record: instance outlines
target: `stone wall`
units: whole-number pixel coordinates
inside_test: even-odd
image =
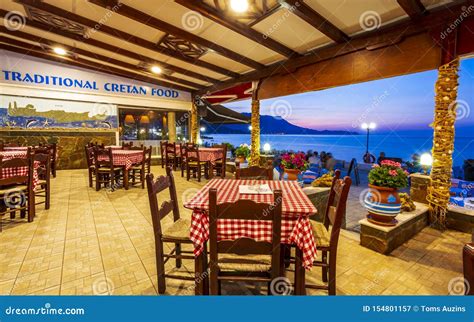
[[[410,190],[410,194],[411,198],[413,201],[427,204],[427,191],[429,186],[431,182],[431,180],[429,176],[417,173],[410,175],[411,185]]]
[[[17,142],[22,146],[36,146],[40,143],[57,143],[58,152],[57,169],[76,169],[87,168],[84,149],[85,145],[90,142],[104,143],[106,145],[116,145],[115,131],[111,130],[84,130],[80,129],[48,130],[42,130],[36,129],[34,130],[0,130],[0,140],[7,142]]]

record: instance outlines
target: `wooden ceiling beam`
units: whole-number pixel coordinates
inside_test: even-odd
[[[265,67],[265,65],[235,52],[208,40],[170,24],[141,11],[122,3],[118,6],[118,1],[114,0],[87,0],[90,2],[103,8],[110,9],[114,7],[118,9],[113,11],[118,14],[143,24],[170,34],[212,50],[224,56],[237,62],[248,66],[254,69],[259,69]]]
[[[312,8],[300,0],[283,0],[282,2],[287,4],[292,12],[303,20],[328,37],[338,43],[341,43],[349,40],[349,36],[343,32]]]
[[[230,20],[226,17],[218,10],[200,1],[179,0],[175,0],[175,2],[193,11],[197,12],[203,16],[229,29],[278,53],[288,58],[301,56],[300,54],[278,42],[240,22]]]
[[[113,67],[79,58],[72,58],[54,55],[54,54],[45,52],[42,47],[23,42],[2,36],[0,37],[1,48],[7,50],[22,54],[60,63],[71,66],[78,67],[109,74],[130,79],[138,80],[156,85],[179,90],[189,92],[193,92],[193,89],[170,83],[162,81],[152,78],[132,73]]]
[[[192,58],[181,54],[180,52],[163,47],[158,46],[154,43],[145,39],[141,38],[120,30],[108,26],[104,24],[100,25],[100,29],[96,30],[97,26],[97,22],[92,20],[46,3],[39,0],[16,0],[19,4],[49,13],[67,20],[72,21],[86,27],[119,39],[153,51],[194,65],[208,69],[220,74],[235,78],[239,77],[240,75],[227,69],[221,67],[201,60]]]
[[[63,43],[52,41],[46,38],[33,35],[19,30],[15,31],[10,30],[5,27],[0,26],[0,32],[16,37],[43,44],[50,46],[50,47],[59,46],[70,52],[71,52],[90,58],[95,59],[115,65],[120,67],[129,69],[133,71],[133,73],[141,74],[143,72],[137,69],[137,65],[132,64],[119,60],[92,52],[79,48],[70,46]],[[197,89],[204,87],[199,84],[168,75],[164,74],[160,74],[159,77],[164,79]]]
[[[431,11],[429,16],[423,16],[415,20],[407,20],[400,22],[395,22],[379,29],[352,37],[349,43],[334,44],[315,50],[313,54],[288,60],[284,62],[279,62],[268,66],[264,69],[246,74],[237,79],[223,82],[218,85],[214,85],[198,92],[197,94],[207,94],[222,90],[236,85],[242,83],[270,77],[279,74],[291,73],[301,67],[337,57],[361,50],[367,50],[379,48],[382,46],[389,46],[401,41],[404,37],[429,31],[436,27],[443,26],[458,18],[465,10],[465,1],[460,1],[454,5],[440,9]]]
[[[407,14],[413,19],[419,18],[421,16],[427,13],[426,9],[420,0],[397,0],[398,3]]]
[[[35,21],[29,19],[25,19],[25,25],[42,31],[50,33],[79,42],[99,48],[146,63],[159,65],[166,69],[191,77],[215,84],[222,83],[217,79],[212,78],[199,73],[193,72],[183,68],[166,63],[157,61],[146,56],[121,48],[90,38],[86,38],[76,34],[69,32]],[[0,17],[4,18],[9,12],[0,8]]]

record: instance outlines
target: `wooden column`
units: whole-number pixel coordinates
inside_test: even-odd
[[[251,151],[249,163],[251,165],[260,165],[260,102],[258,98],[259,81],[254,81],[252,84],[253,91],[252,95],[251,118]]]
[[[169,136],[168,134],[169,140],[169,141],[174,142],[176,142],[176,113],[174,112],[168,112],[168,130]]]
[[[194,99],[192,101],[191,116],[190,120],[191,130],[191,142],[197,144],[198,140],[199,130],[199,126],[198,113],[197,106]]]
[[[452,156],[454,148],[455,123],[456,117],[459,59],[456,59],[440,67],[438,73],[438,79],[436,83],[435,90],[436,94],[435,101],[434,121],[432,125],[434,130],[434,135],[432,152],[433,162],[431,173],[431,185],[428,189],[428,200],[430,211],[430,222],[433,227],[440,229],[446,229],[446,215],[450,197],[450,193],[452,169]]]

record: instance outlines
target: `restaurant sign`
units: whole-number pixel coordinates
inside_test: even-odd
[[[85,89],[99,91],[99,86],[106,92],[116,93],[135,94],[145,96],[153,96],[171,98],[176,98],[179,96],[179,92],[175,90],[143,86],[138,86],[130,84],[107,82],[100,85],[94,80],[90,80],[78,79],[66,77],[62,77],[58,75],[49,75],[30,73],[22,73],[14,71],[2,70],[2,75],[4,80],[7,81],[17,82],[26,84],[47,85],[57,86],[66,88]]]
[[[130,79],[98,72],[92,72],[86,69],[68,67],[56,64],[40,59],[21,56],[14,53],[6,52],[5,59],[0,63],[1,75],[0,82],[20,85],[78,91],[100,94],[124,95],[137,97],[187,101],[191,101],[191,96],[188,92],[176,90]]]

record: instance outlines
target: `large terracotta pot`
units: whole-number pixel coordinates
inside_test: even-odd
[[[300,172],[300,170],[296,169],[284,169],[284,171],[287,175],[287,179],[293,181],[297,180]]]
[[[397,188],[393,188],[374,186],[369,184],[369,191],[365,197],[364,202],[365,206],[369,213],[368,216],[369,221],[379,225],[390,226],[396,225],[397,222],[395,218],[401,212],[401,203]]]
[[[245,163],[246,161],[246,157],[244,156],[236,156],[236,157],[235,161],[241,163]]]

